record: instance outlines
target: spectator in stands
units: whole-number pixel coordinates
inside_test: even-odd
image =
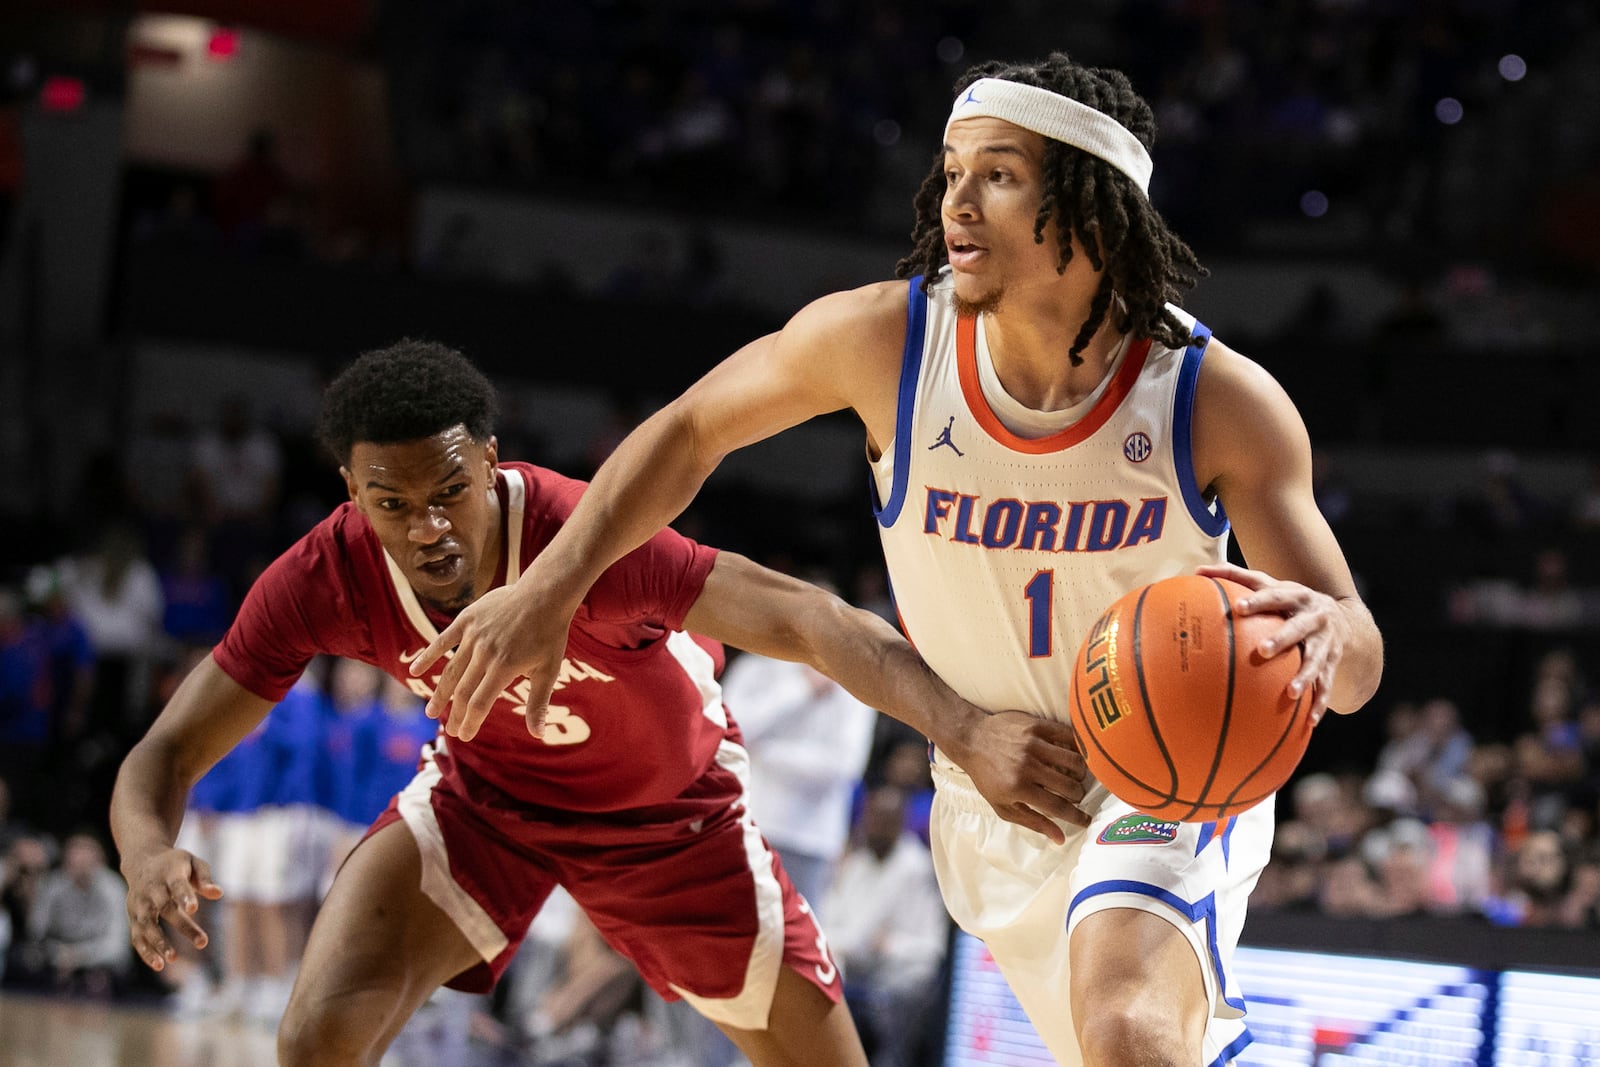
[[[1572,928],[1593,930],[1600,927],[1600,845],[1592,843],[1576,853],[1570,890],[1561,905],[1560,924]]]
[[[1261,873],[1257,886],[1250,896],[1253,909],[1289,912],[1315,911],[1318,906],[1317,898],[1326,848],[1321,834],[1308,824],[1297,820],[1286,820],[1277,826],[1273,841],[1270,861]]]
[[[370,763],[364,736],[371,716],[379,714],[378,693],[385,676],[371,665],[347,658],[334,658],[329,669],[327,700],[322,704],[325,717],[318,732],[319,746],[315,768],[315,793],[320,831],[325,840],[326,859],[316,892],[319,902],[326,894],[338,868],[383,806],[369,809],[363,763]]]
[[[318,888],[324,860],[313,849],[315,776],[319,729],[324,721],[323,695],[313,673],[309,671],[249,736],[229,754],[236,789],[235,812],[224,823],[216,867],[217,883],[226,885],[224,954],[226,978],[221,996],[225,1007],[261,1021],[277,1021],[286,1005],[305,936],[304,921]]]
[[[222,400],[216,427],[200,434],[194,442],[191,458],[191,480],[200,508],[211,533],[211,559],[230,585],[236,603],[253,577],[263,555],[270,549],[281,491],[282,445],[274,434],[255,424],[246,399],[235,394]]]
[[[1485,817],[1485,792],[1483,786],[1470,777],[1460,776],[1445,784],[1435,796],[1434,819],[1428,828],[1432,841],[1431,860],[1429,866],[1429,892],[1432,910],[1443,913],[1477,913],[1489,897],[1497,843],[1494,830]]]
[[[164,605],[158,573],[146,555],[142,537],[130,522],[116,522],[103,529],[96,547],[88,554],[65,559],[58,565],[64,595],[72,615],[83,626],[95,655],[95,672],[86,728],[90,735],[108,737],[117,751],[124,751],[142,732],[145,724],[136,718],[142,713],[153,659],[161,650],[164,640],[161,626]]]
[[[107,865],[105,848],[94,834],[80,831],[68,837],[63,848],[61,868],[44,876],[28,914],[26,951],[32,964],[53,989],[107,998],[117,990],[130,962],[125,882]]]
[[[203,527],[189,526],[179,535],[171,563],[159,572],[164,603],[163,630],[170,637],[185,644],[210,645],[219,640],[231,620],[233,609],[228,584],[211,565],[207,534]]]
[[[438,732],[438,723],[426,715],[424,700],[397,680],[381,672],[377,695],[358,731],[356,777],[358,785],[354,803],[364,827],[372,822],[413,778],[419,767],[422,746],[434,739]]]
[[[1455,499],[1453,521],[1459,529],[1491,539],[1499,535],[1525,531],[1535,526],[1544,516],[1544,504],[1524,481],[1516,454],[1508,449],[1497,448],[1486,451],[1481,457],[1479,475],[1471,490],[1459,494]]]
[[[852,796],[866,769],[878,713],[808,666],[745,652],[732,660],[722,680],[724,702],[741,728],[751,763],[750,808],[765,837],[777,849],[794,886],[825,917],[821,904],[850,833]],[[818,575],[806,575],[806,579],[833,592],[832,583]]]
[[[1300,777],[1291,790],[1294,815],[1320,833],[1327,854],[1331,857],[1342,855],[1355,847],[1366,827],[1368,812],[1349,782],[1326,772],[1317,772]]]
[[[0,777],[23,783],[30,794],[46,754],[52,734],[50,688],[50,666],[47,649],[39,633],[24,617],[21,597],[9,587],[0,587]]]
[[[26,597],[31,614],[30,624],[41,636],[47,650],[50,678],[49,686],[51,731],[57,759],[51,760],[52,770],[58,765],[66,742],[81,736],[87,727],[89,706],[95,685],[96,657],[88,632],[73,613],[64,590],[59,567],[39,565],[30,569],[26,581]]]
[[[27,984],[39,974],[36,962],[25,953],[29,920],[45,877],[50,872],[54,847],[51,839],[38,835],[27,834],[14,839],[4,858],[0,881],[0,907],[7,916],[12,938],[6,965],[7,981],[12,984]]]
[[[219,176],[214,186],[214,215],[224,238],[232,248],[252,248],[267,220],[270,208],[291,193],[291,183],[279,157],[276,134],[263,126],[250,135],[244,153]]]
[[[1536,927],[1560,926],[1563,922],[1563,905],[1572,886],[1572,868],[1570,859],[1558,834],[1552,830],[1538,830],[1529,834],[1522,843],[1510,856],[1505,888],[1499,897],[1491,898],[1485,910],[1490,921],[1500,925]]]
[[[12,810],[12,789],[6,777],[0,777],[0,886],[5,882],[4,864],[14,842],[28,833],[28,828],[21,820],[14,818]]]
[[[1369,869],[1377,872],[1376,880],[1378,899],[1375,914],[1380,917],[1395,918],[1424,914],[1432,908],[1429,875],[1433,857],[1432,841],[1427,826],[1419,819],[1406,817],[1394,820],[1386,826],[1371,831],[1363,840],[1362,853]]]
[[[1398,736],[1393,732],[1378,758],[1378,774],[1400,774],[1410,782],[1416,793],[1416,808],[1430,813],[1443,787],[1464,775],[1474,744],[1473,738],[1461,723],[1458,704],[1448,698],[1436,697],[1425,702],[1417,712],[1415,728]],[[1398,714],[1403,722],[1406,712],[1396,708]],[[1394,723],[1394,731],[1404,731],[1402,726]]]
[[[883,784],[899,789],[903,795],[906,828],[926,844],[929,839],[929,820],[934,790],[931,777],[927,742],[923,739],[897,741],[887,754],[883,769]]]
[[[1532,583],[1523,593],[1519,622],[1524,627],[1536,630],[1567,630],[1580,626],[1585,620],[1587,612],[1582,592],[1571,584],[1568,555],[1561,548],[1545,547],[1535,556]]]
[[[540,998],[538,1007],[529,1021],[529,1031],[541,1063],[629,1062],[624,1060],[613,1061],[608,1053],[609,1036],[623,1014],[637,998],[641,981],[631,964],[607,944],[582,911],[574,908],[568,935],[561,947],[556,976]]]
[[[912,1044],[926,1026],[925,1016],[936,998],[939,973],[947,947],[950,926],[936,883],[931,854],[922,840],[907,829],[906,794],[896,786],[883,785],[869,792],[860,827],[860,841],[845,854],[824,907],[830,918],[830,944],[844,980],[845,993],[874,1067],[901,1067],[907,1063]]]
[[[1331,860],[1325,869],[1325,877],[1319,892],[1320,909],[1323,914],[1338,918],[1374,918],[1384,913],[1384,897],[1360,854],[1354,853]]]

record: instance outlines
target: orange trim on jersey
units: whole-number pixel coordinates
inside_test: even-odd
[[[1147,359],[1151,345],[1150,339],[1142,338],[1133,343],[1116,375],[1095,405],[1085,416],[1057,433],[1035,439],[1024,438],[1010,432],[994,413],[983,394],[978,378],[976,348],[976,316],[960,316],[957,322],[957,360],[960,386],[969,409],[981,427],[997,442],[1015,451],[1031,454],[1043,454],[1058,451],[1086,440],[1106,422],[1131,390]]]

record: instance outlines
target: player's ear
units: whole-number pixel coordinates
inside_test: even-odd
[[[488,464],[489,472],[492,475],[497,467],[498,461],[498,439],[492,433],[485,445],[485,460]]]
[[[346,484],[347,492],[351,501],[359,506],[358,493],[358,487],[355,479],[352,473],[347,466],[341,465],[339,469],[341,475],[344,479]]]

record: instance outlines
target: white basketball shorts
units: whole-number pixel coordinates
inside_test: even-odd
[[[1070,1012],[1068,944],[1073,929],[1087,915],[1110,908],[1132,908],[1165,918],[1187,939],[1199,960],[1213,1010],[1199,1067],[1226,1064],[1248,1043],[1243,998],[1234,981],[1231,961],[1244,921],[1247,899],[1269,857],[1274,825],[1273,797],[1223,824],[1165,822],[1140,813],[1096,784],[1081,806],[1093,816],[1088,829],[1066,826],[1067,842],[1062,845],[1000,818],[963,773],[935,764],[933,774],[937,790],[930,823],[939,884],[952,918],[965,930],[983,941],[1052,1055],[1063,1065],[1082,1064]]]

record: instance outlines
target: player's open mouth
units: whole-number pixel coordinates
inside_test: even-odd
[[[438,585],[446,585],[454,583],[459,577],[463,563],[463,557],[458,554],[449,554],[436,559],[419,563],[417,569],[425,580]]]
[[[947,258],[951,265],[958,268],[970,266],[984,255],[988,250],[983,247],[963,238],[955,237],[949,237],[946,242],[947,246]]]

